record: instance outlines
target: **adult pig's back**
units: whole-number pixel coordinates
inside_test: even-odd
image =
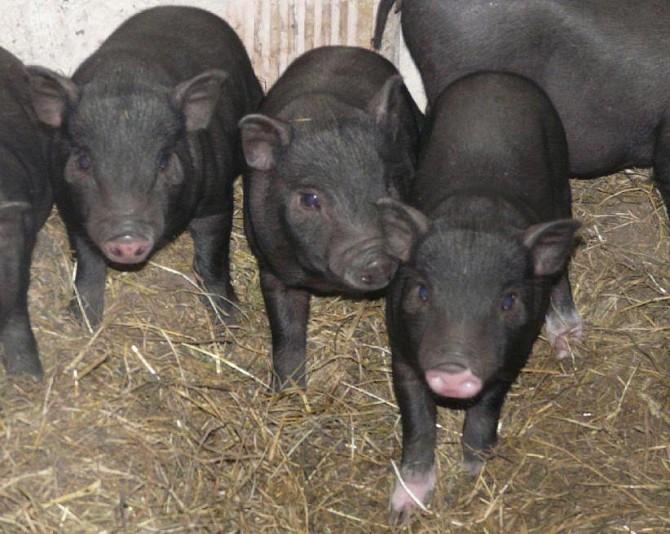
[[[571,173],[586,177],[602,175],[631,165],[648,166],[652,164],[660,126],[667,114],[667,94],[670,87],[670,4],[657,0],[634,2],[620,0],[552,1],[510,0],[503,2],[446,0],[441,2],[423,1],[404,2],[402,6],[402,24],[404,37],[423,78],[429,102],[433,103],[442,90],[453,81],[471,72],[482,70],[502,70],[524,75],[539,84],[548,94],[554,103],[565,126],[569,146]]]

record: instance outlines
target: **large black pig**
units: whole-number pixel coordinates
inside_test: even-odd
[[[656,180],[666,205],[670,208],[670,110],[667,105],[667,94],[670,89],[670,3],[663,0],[583,0],[578,2],[521,0],[508,0],[504,2],[447,0],[404,0],[400,8],[403,36],[422,76],[429,102],[433,104],[441,91],[453,81],[469,73],[482,70],[502,70],[520,74],[536,82],[551,98],[565,127],[570,157],[570,173],[582,177],[600,176],[631,166],[654,167]],[[387,15],[395,0],[381,0],[373,43],[379,47]]]
[[[403,0],[401,7],[401,22],[404,38],[422,76],[430,107],[448,84],[469,73],[484,70],[503,70],[526,76],[537,83],[551,98],[564,125],[568,144],[571,176],[587,178],[601,176],[632,166],[653,167],[655,180],[670,214],[670,109],[667,96],[670,91],[670,2],[662,0],[586,0],[567,2],[560,0],[508,0],[504,1],[476,0]],[[551,311],[547,319],[547,332],[559,357],[567,355],[570,338],[579,339],[583,328],[574,310],[563,317]],[[378,48],[388,12],[395,0],[380,0],[374,43]]]
[[[408,233],[402,228],[392,230],[382,225],[375,203],[384,198],[400,199],[407,189],[413,173],[421,114],[409,95],[393,65],[376,53],[353,47],[323,47],[306,53],[294,62],[271,89],[261,107],[261,113],[247,116],[241,122],[243,148],[249,169],[244,180],[246,233],[260,269],[261,286],[269,317],[272,334],[274,374],[273,383],[278,389],[292,382],[305,386],[305,348],[310,292],[362,295],[385,288],[394,274],[398,263],[392,252],[403,245]]]
[[[566,275],[566,265],[579,222],[572,220],[566,143],[562,125],[549,99],[535,84],[525,78],[505,73],[479,73],[457,80],[435,100],[420,154],[415,182],[409,199],[417,211],[397,210],[395,202],[384,202],[384,219],[391,225],[403,224],[414,228],[412,250],[401,251],[406,259],[388,290],[387,323],[391,343],[394,388],[401,412],[403,433],[402,476],[407,488],[425,504],[435,484],[436,402],[466,410],[462,441],[466,469],[475,474],[481,467],[483,458],[496,442],[498,418],[506,395],[525,363],[541,327],[553,292],[559,292]],[[392,521],[403,521],[416,504],[399,482],[391,498]]]
[[[9,374],[25,373],[40,376],[42,372],[36,341],[31,329],[27,305],[27,293],[30,280],[30,264],[37,233],[44,223],[53,204],[49,176],[48,147],[48,135],[35,116],[31,103],[28,76],[21,62],[10,53],[0,48],[0,274],[0,341],[3,351],[1,360]]]
[[[229,276],[229,245],[233,204],[232,185],[242,166],[237,123],[242,116],[256,109],[263,94],[241,41],[229,25],[215,15],[197,8],[164,6],[143,11],[125,22],[78,68],[71,80],[41,67],[31,67],[33,103],[41,121],[58,130],[55,149],[57,176],[56,200],[65,221],[77,261],[76,288],[86,316],[93,325],[100,321],[104,306],[104,286],[107,262],[117,267],[140,265],[158,248],[188,227],[194,242],[194,267],[217,306],[228,314],[235,299]]]

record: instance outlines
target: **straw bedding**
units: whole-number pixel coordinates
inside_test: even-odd
[[[89,332],[65,313],[73,276],[64,229],[55,213],[41,234],[34,261],[30,297],[32,318],[46,370],[44,381],[0,378],[0,532],[385,532],[387,528],[387,503],[394,476],[391,463],[400,459],[400,417],[393,398],[382,302],[314,298],[309,333],[309,389],[276,395],[268,391],[270,338],[254,260],[245,243],[239,209],[233,236],[233,274],[244,317],[239,327],[225,332],[215,325],[201,301],[191,268],[192,246],[187,235],[159,253],[145,269],[135,273],[109,272],[105,320],[99,331]],[[586,224],[571,267],[576,303],[586,322],[586,337],[566,361],[556,362],[545,339],[538,340],[530,361],[504,406],[500,443],[482,475],[473,482],[459,469],[461,413],[442,410],[439,417],[438,486],[428,513],[417,514],[407,532],[668,532],[670,526],[670,235],[662,203],[646,172],[628,172],[604,179],[573,182],[575,214]]]

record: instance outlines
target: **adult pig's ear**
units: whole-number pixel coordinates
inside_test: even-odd
[[[403,80],[401,75],[397,74],[388,78],[383,86],[368,104],[367,109],[370,114],[374,117],[377,124],[382,130],[390,134],[392,138],[396,138],[399,128],[399,110],[402,104],[404,85]]]
[[[564,268],[573,244],[575,233],[580,227],[581,223],[574,219],[562,219],[555,221],[533,225],[526,229],[522,238],[524,246],[529,250],[535,275],[544,276],[557,274]]]
[[[385,245],[387,253],[403,262],[407,262],[417,241],[428,232],[431,223],[424,214],[412,207],[391,198],[387,197],[379,200],[376,204],[380,214],[381,223],[385,239]]]
[[[210,122],[220,96],[223,83],[228,76],[222,69],[211,69],[177,85],[172,94],[172,100],[176,108],[182,111],[186,121],[186,129],[190,132],[206,128]]]
[[[38,118],[44,123],[52,127],[57,128],[63,124],[67,109],[77,104],[80,97],[80,90],[73,81],[46,68],[38,66],[28,66],[26,70],[29,82],[31,100]]]
[[[290,124],[281,121],[262,114],[251,114],[242,118],[239,124],[241,130],[242,148],[247,163],[250,168],[262,171],[269,171],[276,166],[279,151],[290,144],[292,136]]]

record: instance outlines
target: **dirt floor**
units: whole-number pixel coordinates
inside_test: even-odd
[[[72,275],[64,229],[54,215],[40,238],[33,269],[31,312],[46,372],[43,382],[0,377],[0,532],[386,532],[388,498],[394,477],[391,463],[401,457],[399,416],[393,396],[381,302],[353,302],[337,299],[314,299],[308,347],[311,373],[308,391],[273,395],[266,386],[269,376],[269,334],[254,261],[247,248],[238,211],[234,236],[234,277],[244,315],[239,329],[217,333],[192,281],[190,239],[185,236],[160,254],[140,273],[109,272],[105,322],[100,330],[90,333],[66,314]],[[626,173],[600,180],[573,182],[576,215],[586,224],[571,268],[575,297],[586,324],[586,338],[567,361],[555,361],[543,337],[503,410],[500,445],[481,476],[473,482],[459,469],[461,413],[441,411],[438,456],[438,487],[428,512],[416,515],[407,532],[670,532],[670,239],[664,207],[645,174]]]

